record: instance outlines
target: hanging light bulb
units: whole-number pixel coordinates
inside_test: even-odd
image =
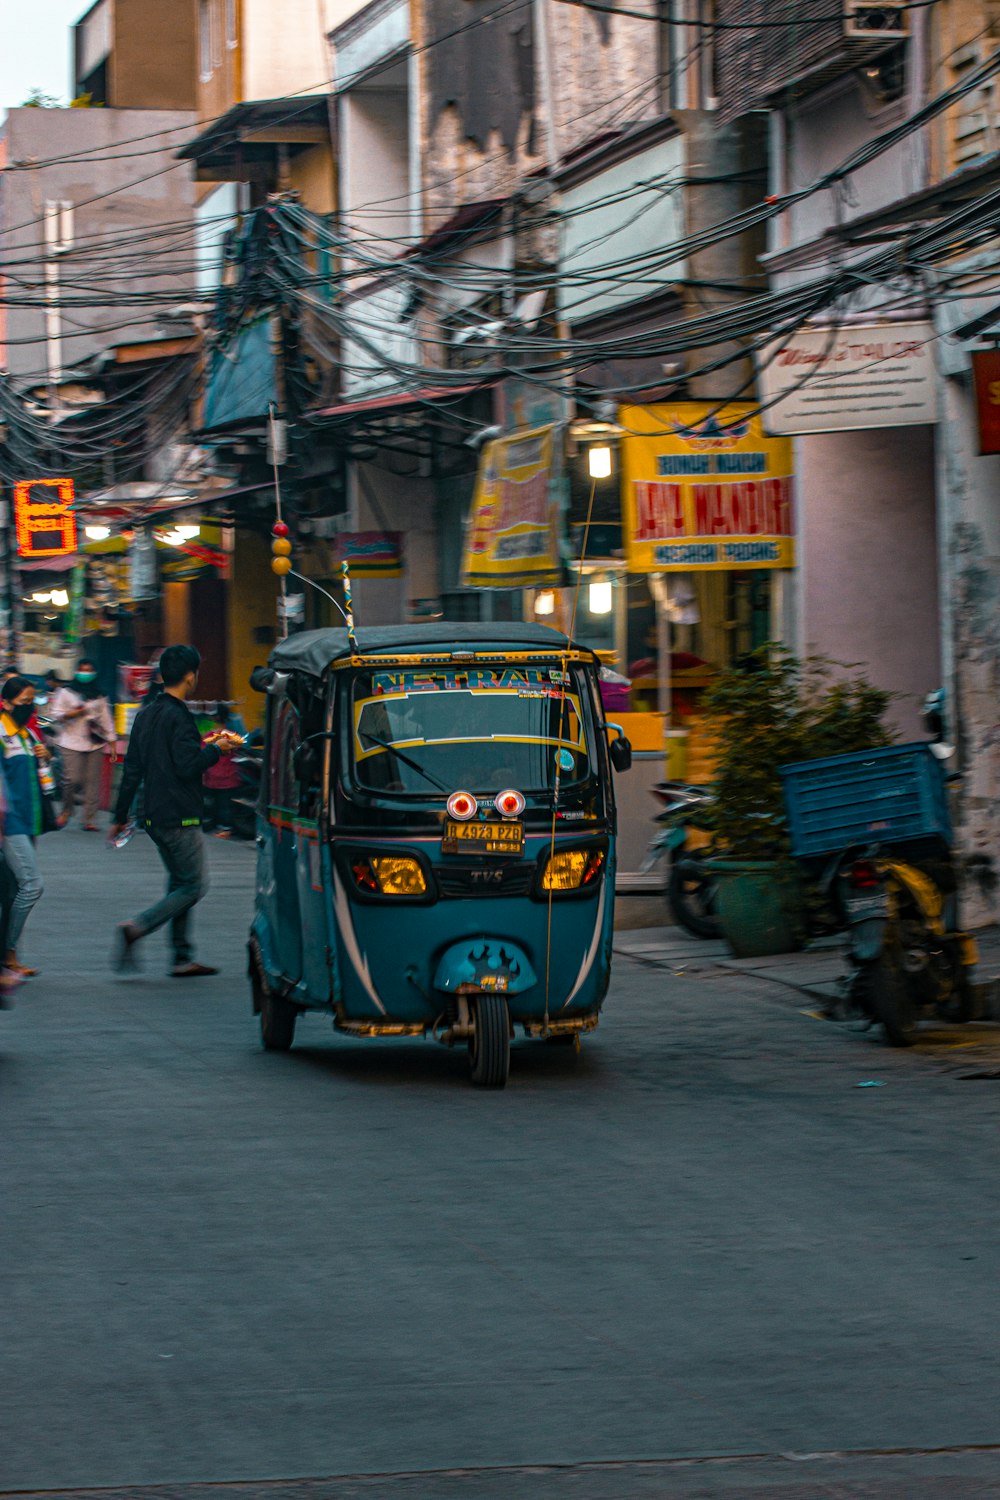
[[[67,590],[61,589],[54,589],[51,594],[51,602],[58,607],[64,607],[68,605],[69,601],[69,595]]]
[[[195,540],[200,534],[200,525],[190,524],[175,524],[174,531],[175,535],[183,541]]]
[[[84,527],[85,536],[92,541],[98,542],[106,540],[111,536],[111,530],[109,526],[101,524],[91,524]]]
[[[594,615],[606,615],[612,612],[613,604],[613,586],[610,579],[598,579],[590,582],[588,594],[589,612]]]
[[[610,477],[612,469],[612,457],[611,448],[604,444],[591,446],[588,450],[588,471],[591,478],[596,479],[605,479]]]
[[[538,615],[545,616],[549,616],[553,614],[555,610],[555,596],[553,590],[543,590],[537,595],[534,605],[534,612]]]

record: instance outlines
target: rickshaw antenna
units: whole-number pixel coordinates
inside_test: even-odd
[[[574,638],[583,576],[583,565],[586,560],[596,492],[596,476],[591,476],[590,492],[569,628],[566,632],[566,645],[562,661],[562,677],[558,733],[561,748],[565,714],[566,692],[565,682],[568,666],[568,654]],[[546,937],[544,1011],[543,1035],[547,1035],[549,1030],[552,939],[552,913],[553,891],[550,887],[548,895],[547,930]],[[549,857],[555,855],[556,821],[561,785],[561,764],[557,753],[553,795],[553,805]]]
[[[279,445],[277,432],[275,403],[271,401],[268,405],[268,415],[275,502],[276,525],[273,529],[274,535],[282,539],[288,536],[282,513],[282,502],[279,471]],[[287,601],[287,582],[285,573],[276,568],[279,574],[280,593],[279,620],[280,635],[282,640],[286,639],[289,633]]]
[[[346,558],[342,562],[342,572],[345,607],[344,612],[349,644],[353,655],[360,655],[355,633],[349,563]]]
[[[333,604],[346,622],[347,616],[338,599],[311,579],[291,568],[287,576],[295,578],[307,584]]]

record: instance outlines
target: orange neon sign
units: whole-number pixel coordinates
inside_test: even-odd
[[[25,558],[53,557],[75,552],[77,545],[77,528],[74,506],[75,490],[72,478],[45,478],[18,482],[14,488],[14,509],[18,556]]]

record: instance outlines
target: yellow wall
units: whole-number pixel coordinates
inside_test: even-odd
[[[189,584],[185,581],[166,582],[163,588],[163,635],[166,643],[187,642],[191,638],[190,595]]]
[[[229,676],[229,695],[241,703],[241,711],[249,730],[262,724],[264,698],[250,688],[248,679],[253,666],[266,663],[272,646],[256,643],[253,637],[254,627],[269,626],[275,629],[277,622],[277,580],[270,567],[271,554],[268,539],[237,529],[228,594]]]
[[[303,203],[313,212],[319,214],[328,214],[333,212],[336,206],[334,187],[334,169],[331,149],[326,145],[317,145],[292,156],[289,165],[290,186],[300,191]]]

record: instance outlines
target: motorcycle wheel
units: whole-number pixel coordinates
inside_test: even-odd
[[[898,959],[891,951],[884,949],[870,968],[868,975],[869,997],[873,1016],[882,1024],[887,1042],[894,1047],[912,1046],[917,1037],[918,1011]]]
[[[717,891],[717,880],[702,868],[703,862],[697,854],[684,853],[671,864],[666,889],[667,900],[677,925],[692,935],[707,939],[721,936],[721,924],[716,913]]]

